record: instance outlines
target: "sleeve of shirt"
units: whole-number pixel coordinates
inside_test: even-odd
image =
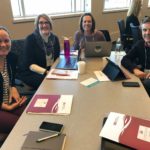
[[[80,43],[80,42],[79,38],[80,40],[79,35],[79,31],[77,31],[74,36],[74,47],[73,45],[74,49],[75,50],[79,50],[80,49],[80,45],[79,47]]]
[[[133,72],[133,69],[138,68],[136,63],[136,59],[140,56],[137,55],[139,54],[138,51],[138,45],[134,45],[136,46],[132,46],[134,47],[125,55],[121,61],[121,64],[127,69],[131,72]]]

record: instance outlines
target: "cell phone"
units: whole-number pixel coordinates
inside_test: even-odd
[[[54,123],[50,122],[43,121],[39,128],[40,130],[45,131],[54,132],[61,133],[63,128],[63,124]]]
[[[140,87],[140,84],[137,82],[122,82],[122,85],[125,87]]]

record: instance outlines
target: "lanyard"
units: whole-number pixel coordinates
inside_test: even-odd
[[[146,63],[147,61],[147,50],[145,46],[145,70],[147,67]]]

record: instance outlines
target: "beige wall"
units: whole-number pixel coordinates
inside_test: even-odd
[[[92,0],[92,13],[95,18],[96,22],[96,28],[99,29],[108,29],[110,32],[111,36],[113,40],[116,40],[118,36],[118,28],[117,23],[116,23],[119,18],[124,18],[125,20],[126,15],[126,11],[122,12],[103,13],[102,11],[103,5],[103,0]],[[13,23],[13,20],[11,11],[10,0],[1,0],[0,11],[0,24],[6,26],[10,31],[12,38],[13,38],[17,39],[26,37],[29,34],[33,31],[34,27],[34,26],[33,22],[19,23]],[[53,21],[53,26],[54,26],[53,30],[59,37],[61,42],[63,34],[64,35],[67,36],[72,36],[73,38],[74,33],[78,28],[79,20],[79,16],[71,18],[55,18]],[[150,9],[147,8],[147,6],[148,0],[144,0],[143,2],[143,6],[141,11],[141,15],[139,19],[140,21],[143,16],[148,15],[150,14]]]

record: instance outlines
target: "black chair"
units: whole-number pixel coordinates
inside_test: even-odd
[[[142,34],[141,30],[139,26],[134,26],[133,23],[130,23],[131,30],[133,38],[133,43],[135,43],[139,40],[142,39]]]
[[[123,48],[127,53],[131,48],[133,43],[133,39],[132,35],[129,35],[125,33],[125,21],[122,19],[118,20],[117,22],[120,33],[120,37],[121,43],[123,47]]]
[[[108,30],[99,30],[104,34],[106,41],[111,41],[111,38]]]
[[[23,63],[22,62],[21,57],[22,59],[21,55],[23,55],[24,41],[24,39],[19,39],[17,40],[12,40],[11,51],[11,52],[15,53],[16,57],[17,55],[18,60],[16,68],[16,74],[15,83],[18,90],[21,95],[24,95],[30,97],[35,93],[34,89],[31,89],[33,88],[27,85],[22,81],[20,80],[19,73],[19,64]]]
[[[99,30],[104,34],[106,41],[110,42],[111,40],[112,42],[111,38],[109,31],[104,29],[105,30]],[[111,50],[114,51],[116,47],[116,41],[113,41],[112,43],[112,47]]]

